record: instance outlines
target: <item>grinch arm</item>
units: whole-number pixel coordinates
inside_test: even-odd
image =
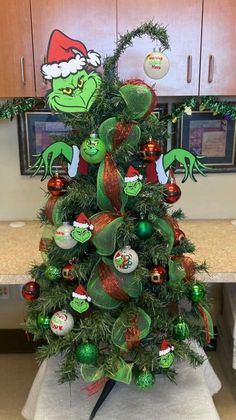
[[[207,167],[199,160],[203,158],[203,156],[198,156],[193,154],[187,150],[179,148],[175,148],[177,149],[173,149],[166,153],[163,157],[163,165],[165,170],[167,170],[173,163],[175,161],[179,162],[183,167],[185,172],[185,175],[182,181],[183,182],[185,182],[190,175],[190,178],[196,182],[196,178],[195,178],[193,173],[194,169],[195,169],[204,176],[205,176],[204,172],[202,171]]]
[[[37,174],[38,173],[40,169],[44,169],[44,174],[42,178],[43,181],[45,179],[47,175],[53,176],[52,169],[53,162],[61,155],[64,156],[67,161],[72,165],[72,162],[75,157],[76,153],[76,149],[73,148],[77,148],[79,150],[76,145],[72,147],[67,144],[63,142],[58,142],[48,146],[39,156],[32,168],[33,170],[35,169],[33,176]]]

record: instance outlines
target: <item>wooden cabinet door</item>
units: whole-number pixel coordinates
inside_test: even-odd
[[[30,0],[1,0],[0,5],[0,64],[1,68],[0,75],[0,97],[20,97],[35,96],[35,91],[33,61],[32,40],[30,10]]]
[[[115,46],[116,36],[116,0],[91,0],[87,1],[77,0],[31,0],[33,37],[35,66],[36,92],[36,96],[44,96],[46,92],[50,87],[50,82],[45,82],[42,78],[40,70],[42,64],[46,58],[48,42],[51,32],[55,29],[59,29],[70,37],[80,41],[84,43],[88,50],[92,49],[100,53],[103,59],[107,55],[111,54]]]
[[[236,42],[236,0],[204,0],[203,20],[202,43],[202,59],[201,64],[200,95],[236,95],[236,79],[235,75],[236,61],[236,50],[235,46]]]
[[[193,95],[198,95],[200,52],[201,28],[202,6],[202,0],[179,0],[174,2],[173,0],[150,0],[146,2],[142,0],[118,0],[117,6],[118,14],[117,21],[119,34],[124,34],[127,30],[131,30],[146,21],[152,20],[166,26],[170,41],[171,50],[165,51],[170,61],[170,68],[168,74],[162,79],[154,80],[145,75],[143,68],[144,60],[146,56],[156,45],[147,37],[135,40],[132,47],[129,47],[120,59],[119,68],[119,75],[121,79],[140,78],[144,80],[151,85],[155,83],[155,88],[158,94],[162,96]]]

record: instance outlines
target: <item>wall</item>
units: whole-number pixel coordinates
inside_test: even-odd
[[[1,181],[0,198],[0,221],[21,220],[31,220],[36,219],[38,209],[44,205],[45,201],[46,182],[41,183],[39,175],[34,178],[20,175],[18,143],[17,127],[16,118],[12,121],[0,120],[0,177]],[[187,217],[193,219],[216,218],[236,218],[236,205],[235,194],[236,172],[229,174],[210,174],[206,177],[196,176],[198,181],[196,184],[189,180],[184,184],[181,184],[181,174],[176,176],[177,180],[182,191],[182,196],[175,207],[181,207]]]

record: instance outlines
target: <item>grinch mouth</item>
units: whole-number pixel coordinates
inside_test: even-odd
[[[89,156],[93,156],[97,154],[98,153],[98,149],[92,148],[88,149],[84,149],[84,153]]]

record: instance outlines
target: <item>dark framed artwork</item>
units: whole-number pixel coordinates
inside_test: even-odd
[[[18,135],[19,145],[20,167],[21,175],[33,175],[32,167],[37,159],[36,155],[40,154],[43,150],[53,142],[53,137],[58,136],[64,136],[67,132],[71,131],[71,128],[66,126],[59,118],[59,114],[51,113],[50,111],[40,110],[22,113],[18,115]],[[59,160],[54,166],[55,171],[59,169],[63,169],[61,162]]]
[[[220,116],[207,111],[203,112],[193,110],[192,115],[183,115],[179,123],[175,142],[175,147],[180,147],[188,150],[194,154],[205,156],[201,161],[208,167],[207,172],[236,172],[236,122],[233,120],[227,120]]]
[[[168,104],[158,104],[156,108],[155,108],[153,112],[157,117],[159,119],[166,115],[168,112]]]

